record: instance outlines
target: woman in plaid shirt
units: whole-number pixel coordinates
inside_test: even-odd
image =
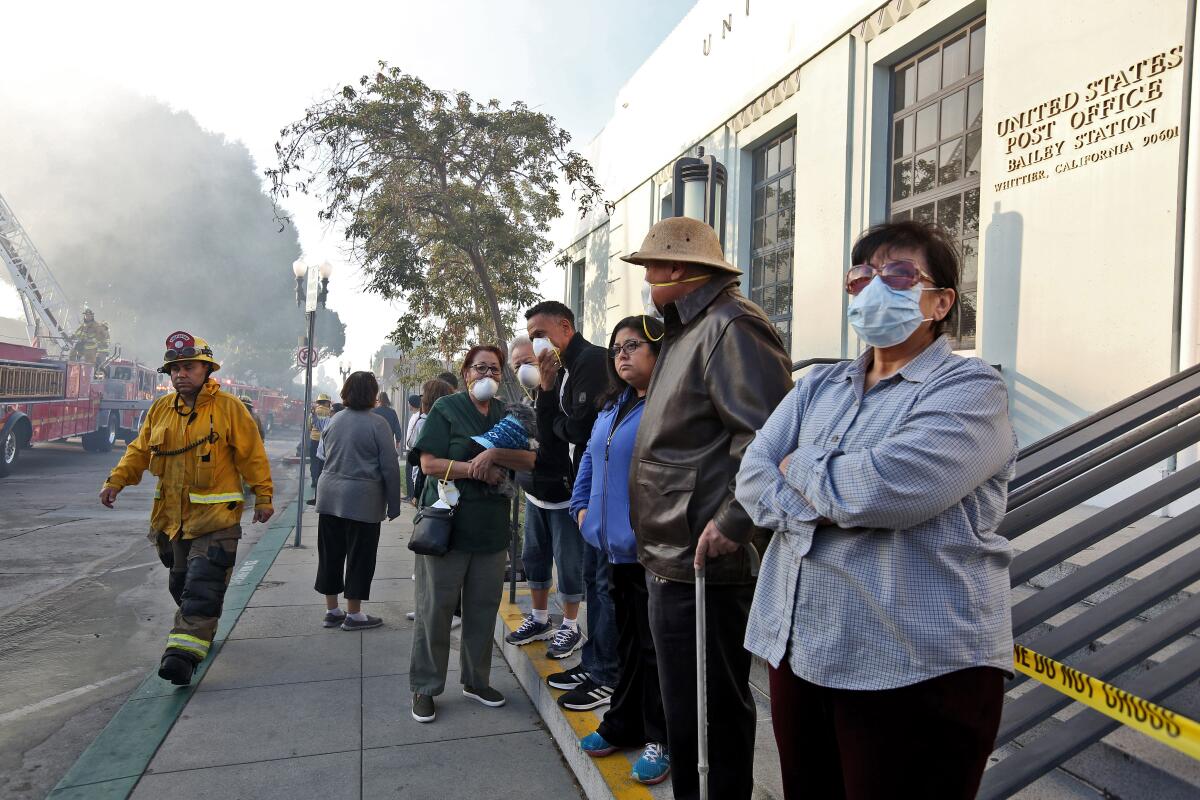
[[[856,361],[816,368],[797,384],[745,452],[735,494],[757,524],[776,531],[763,563],[747,629],[746,648],[769,662],[773,718],[787,797],[903,797],[974,798],[999,725],[1005,673],[1011,670],[1009,542],[997,534],[1018,449],[1008,414],[1007,388],[999,373],[979,359],[956,356],[942,332],[956,306],[959,266],[954,246],[940,229],[911,221],[874,227],[856,241],[846,282],[849,321],[868,348]]]

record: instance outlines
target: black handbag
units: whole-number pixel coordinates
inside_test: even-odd
[[[414,520],[414,530],[407,547],[417,554],[438,557],[444,556],[449,549],[453,528],[455,508],[438,508],[424,505],[419,508]],[[448,480],[454,462],[450,461],[443,481]]]
[[[415,516],[413,533],[408,543],[408,548],[417,554],[440,557],[445,555],[449,548],[453,526],[455,508],[436,508],[422,505]]]

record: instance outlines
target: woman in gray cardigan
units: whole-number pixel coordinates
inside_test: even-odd
[[[348,631],[377,627],[383,620],[362,612],[361,603],[368,599],[375,568],[381,521],[385,517],[395,519],[400,513],[402,482],[393,434],[387,422],[372,411],[378,391],[377,380],[372,372],[358,371],[349,376],[340,393],[346,409],[335,416],[322,435],[319,449],[323,451],[324,467],[317,485],[316,510],[319,514],[318,535],[318,564],[315,590],[325,596],[327,611],[322,625],[328,628],[339,626]],[[343,593],[347,600],[347,609],[344,613],[338,606],[338,595]]]

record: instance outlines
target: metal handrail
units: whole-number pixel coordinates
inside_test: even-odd
[[[1009,488],[1015,489],[1059,467],[1080,455],[1134,429],[1157,416],[1200,396],[1200,363],[1134,394],[1027,446],[1021,450],[1017,474]]]
[[[1038,739],[1036,747],[1026,747],[987,770],[984,775],[976,800],[996,800],[1010,796],[1034,780],[1085,749],[1117,728],[1120,723],[1091,709],[1085,710]],[[1133,695],[1155,701],[1171,695],[1200,676],[1200,641],[1130,681],[1120,681],[1115,684]]]

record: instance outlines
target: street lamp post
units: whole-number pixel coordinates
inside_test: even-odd
[[[343,384],[345,383],[352,371],[351,365],[347,362],[339,362],[339,374],[341,375]]]
[[[327,298],[328,282],[333,268],[327,261],[317,265],[307,265],[301,260],[296,260],[292,267],[296,282],[296,293],[297,305],[305,309],[307,320],[307,336],[302,344],[301,353],[305,368],[304,420],[300,456],[298,499],[294,543],[295,547],[301,547],[302,517],[305,506],[304,497],[304,483],[308,442],[309,418],[312,400],[312,372],[316,358],[315,335],[315,318],[318,307],[324,307]]]

